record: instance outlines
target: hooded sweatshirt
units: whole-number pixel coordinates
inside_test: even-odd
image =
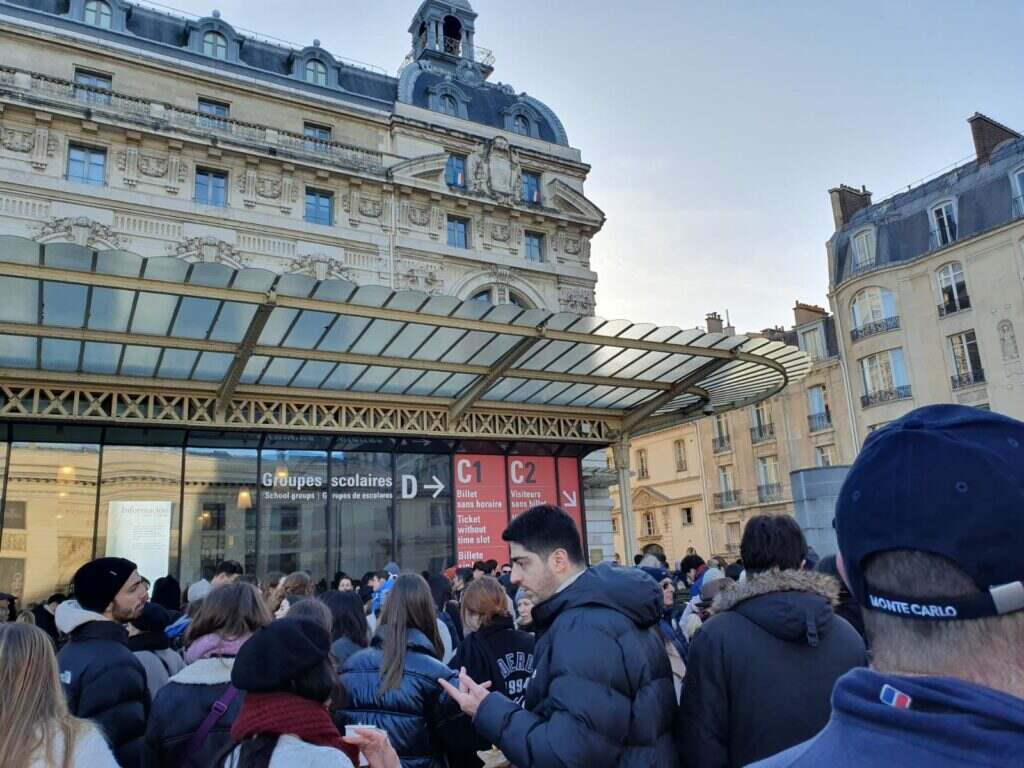
[[[651,768],[678,764],[670,729],[677,709],[671,669],[658,627],[663,607],[660,587],[642,571],[603,564],[585,570],[573,583],[533,608],[533,626],[538,638],[534,653],[534,674],[527,687],[524,708],[497,692],[485,697],[473,722],[478,734],[500,748],[513,765],[552,768],[583,766],[590,768]]]
[[[739,767],[774,754],[810,738],[825,726],[829,716],[831,691],[838,677],[866,661],[864,644],[854,628],[833,613],[832,604],[838,597],[838,586],[832,577],[804,571],[786,570],[760,573],[744,583],[731,585],[721,591],[712,603],[712,615],[692,637],[682,695],[679,739],[683,766],[697,768]]]
[[[816,765],[843,768],[858,766],[899,766],[903,768],[960,768],[967,765],[1004,766],[1019,764],[1024,758],[1024,700],[987,688],[952,678],[891,676],[857,668],[839,680],[833,694],[831,719],[825,729],[812,739],[756,764],[757,768],[809,768]]]

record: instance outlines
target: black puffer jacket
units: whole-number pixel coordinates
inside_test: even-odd
[[[127,632],[122,625],[105,619],[99,614],[81,608],[75,600],[68,600],[58,607],[55,621],[59,630],[69,635],[69,640],[57,656],[60,673],[71,713],[80,718],[93,720],[101,727],[122,768],[134,768],[142,764],[143,740],[150,703],[144,668],[129,649]]]
[[[680,746],[683,766],[698,768],[743,767],[809,739],[822,729],[829,720],[831,695],[836,680],[852,668],[866,664],[864,644],[854,628],[833,613],[832,604],[838,597],[838,586],[829,576],[803,571],[770,571],[723,590],[715,599],[712,616],[692,638],[680,716]]]
[[[341,670],[340,679],[348,697],[347,707],[335,713],[335,722],[342,731],[345,725],[362,724],[377,726],[387,732],[404,768],[442,768],[445,764],[446,744],[460,743],[472,731],[468,719],[461,713],[457,704],[444,694],[437,681],[443,677],[457,686],[457,675],[434,656],[431,643],[421,631],[412,628],[408,631],[404,675],[398,688],[379,696],[382,657],[379,637],[374,639],[373,646],[350,657]]]
[[[161,688],[154,702],[145,737],[147,768],[208,768],[231,742],[230,730],[241,708],[244,693],[239,692],[211,730],[203,744],[189,762],[185,760],[190,741],[215,704],[226,692],[230,684],[234,658],[212,657],[197,660],[174,675],[166,685]]]
[[[533,608],[533,626],[539,635],[534,654],[535,673],[526,691],[525,710],[499,693],[486,696],[473,723],[479,734],[500,748],[513,765],[535,768],[563,768],[568,765],[589,768],[661,768],[678,764],[671,731],[677,708],[671,669],[657,625],[662,615],[662,596],[657,584],[642,571],[601,564],[583,572],[574,583]]]

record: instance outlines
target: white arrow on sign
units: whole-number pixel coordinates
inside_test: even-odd
[[[564,500],[564,507],[577,507],[578,503],[577,492],[575,491],[570,492],[562,489],[562,493]]]
[[[424,484],[424,490],[434,490],[433,498],[437,498],[440,493],[445,489],[445,485],[435,476],[431,476],[434,482],[433,484]]]

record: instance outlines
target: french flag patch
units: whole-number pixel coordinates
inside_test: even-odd
[[[882,688],[880,694],[880,700],[885,704],[892,707],[900,709],[910,709],[912,704],[912,697],[885,683]]]

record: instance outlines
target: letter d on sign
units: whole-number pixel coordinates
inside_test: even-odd
[[[402,474],[402,499],[411,499],[416,497],[418,493],[418,483],[416,477],[412,475]]]

